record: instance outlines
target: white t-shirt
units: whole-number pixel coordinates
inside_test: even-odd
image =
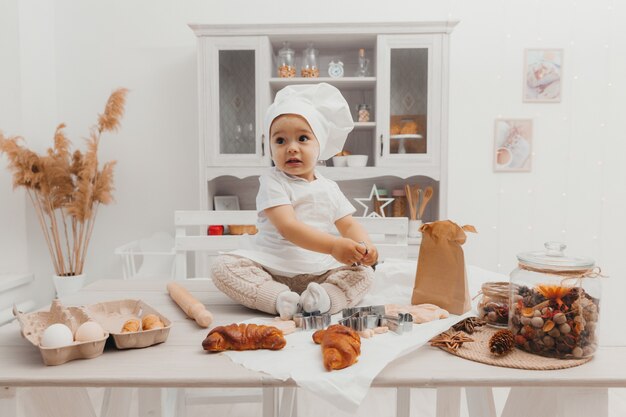
[[[357,211],[343,194],[335,182],[325,178],[315,171],[315,180],[310,182],[298,177],[291,176],[273,167],[269,173],[259,176],[260,186],[256,201],[258,213],[257,223],[258,233],[250,238],[244,248],[233,252],[234,254],[246,257],[261,264],[272,274],[284,276],[294,276],[300,274],[322,274],[330,269],[344,266],[329,255],[308,250],[296,245],[281,236],[278,231],[264,213],[265,209],[282,205],[292,205],[297,219],[302,222],[318,230],[329,233],[337,232],[334,222]]]

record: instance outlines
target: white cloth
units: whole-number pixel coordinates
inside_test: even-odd
[[[287,335],[287,347],[279,351],[259,350],[253,352],[240,352],[232,351],[224,352],[232,361],[252,370],[263,372],[281,380],[292,378],[298,385],[348,412],[355,412],[365,397],[374,378],[389,363],[399,357],[415,351],[435,336],[466,317],[475,316],[477,312],[473,309],[462,316],[452,315],[449,318],[413,326],[413,331],[400,335],[390,332],[367,339],[362,339],[361,354],[357,363],[343,370],[329,372],[324,369],[320,347],[311,341],[311,331],[300,331]],[[405,260],[396,262],[385,260],[376,270],[375,288],[362,300],[361,305],[398,304],[410,304],[412,289],[415,276],[416,261]],[[467,270],[470,295],[474,296],[484,281],[507,281],[507,276],[468,265]],[[273,319],[263,318],[256,318],[244,322],[270,325]],[[334,321],[340,316],[336,314]]]
[[[342,150],[348,135],[354,127],[354,123],[348,103],[337,88],[326,83],[304,85],[293,85],[285,87],[278,92],[272,105],[268,108],[265,118],[265,132],[267,137],[271,139],[270,130],[271,124],[275,118],[283,114],[296,114],[305,118],[309,124],[320,145],[319,160],[327,160]]]
[[[270,171],[259,178],[260,186],[256,201],[258,213],[257,222],[258,233],[248,239],[244,248],[232,252],[232,254],[242,256],[259,263],[271,273],[283,276],[293,276],[301,274],[311,274],[320,275],[327,271],[344,265],[338,262],[330,255],[307,250],[296,245],[284,238],[264,213],[265,209],[282,205],[292,205],[297,219],[319,231],[330,233],[336,232],[335,222],[340,219],[357,211],[343,194],[335,182],[324,177],[316,171],[314,181],[309,182],[301,178],[288,175],[274,167]]]

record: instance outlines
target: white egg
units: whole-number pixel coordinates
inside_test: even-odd
[[[43,333],[40,343],[42,347],[55,348],[67,346],[73,344],[73,335],[71,329],[67,326],[63,324],[57,323],[48,327]]]
[[[77,330],[74,337],[77,342],[83,342],[99,340],[104,337],[104,330],[100,324],[94,321],[87,321],[80,326]]]

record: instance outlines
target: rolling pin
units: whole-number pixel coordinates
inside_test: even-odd
[[[196,299],[189,291],[176,282],[169,282],[167,285],[167,289],[170,296],[185,313],[188,317],[196,321],[199,326],[206,328],[213,322],[213,315],[205,308],[203,304]]]

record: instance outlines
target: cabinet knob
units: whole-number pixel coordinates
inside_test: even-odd
[[[262,156],[265,156],[264,145],[264,139],[265,135],[263,134],[262,133],[262,137],[261,146]]]
[[[380,138],[380,155],[382,158],[383,154],[383,136],[381,133]]]

